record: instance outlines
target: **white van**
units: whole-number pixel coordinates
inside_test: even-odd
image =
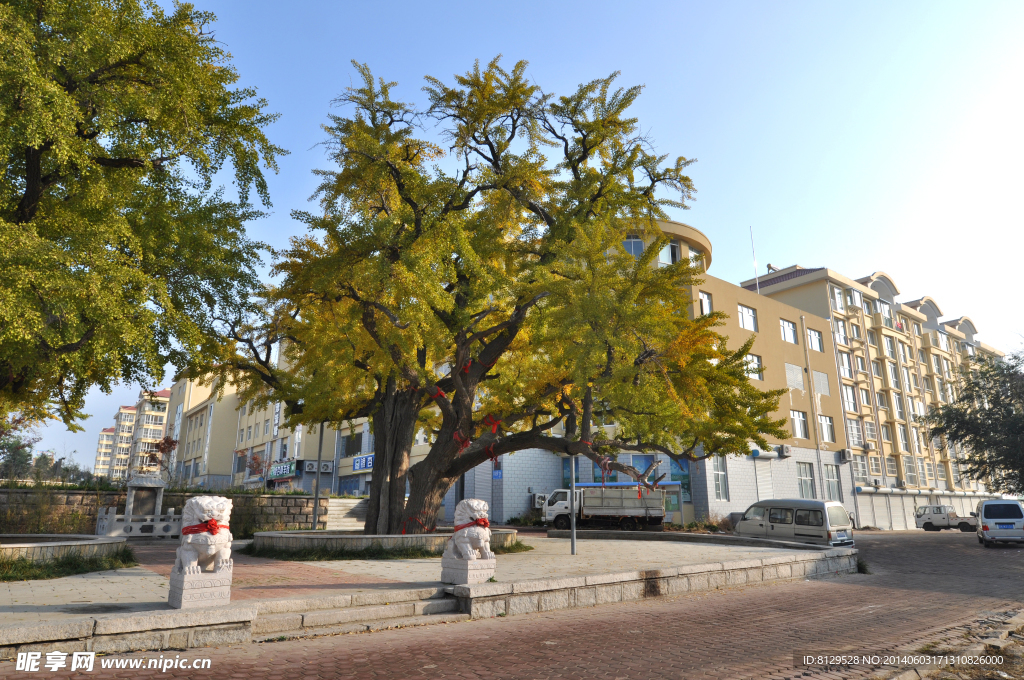
[[[977,535],[979,543],[983,544],[986,548],[991,547],[997,542],[1024,542],[1024,511],[1020,501],[1012,500],[992,499],[979,502],[976,513],[970,513],[978,519]]]
[[[749,507],[734,529],[734,535],[785,541],[808,543],[837,547],[854,546],[853,524],[845,507],[840,502],[799,499],[777,499],[757,502]]]

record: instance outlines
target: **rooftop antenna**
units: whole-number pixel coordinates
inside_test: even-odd
[[[752,230],[752,226],[749,227],[753,259],[753,266],[754,270],[757,293],[760,294],[759,287],[759,279],[757,273],[757,269],[756,252],[754,246],[754,242]]]

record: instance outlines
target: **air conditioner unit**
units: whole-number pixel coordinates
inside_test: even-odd
[[[839,451],[840,457],[840,462],[844,463],[852,461],[852,457],[853,453],[851,449],[842,449]]]
[[[304,461],[304,472],[315,473],[317,469],[317,463],[314,461]]]
[[[867,450],[872,451],[876,450],[876,445],[874,442],[868,441],[865,445]]]
[[[900,488],[904,488],[906,487],[906,483],[905,480],[899,480],[897,486]]]
[[[875,487],[881,487],[880,480],[878,479],[873,479],[873,484],[871,484]]]
[[[321,473],[331,474],[333,470],[333,462],[321,462],[321,466],[320,469]]]
[[[533,496],[533,508],[543,508],[548,498],[548,494],[535,493]]]
[[[779,458],[785,458],[791,456],[792,448],[790,445],[784,445],[786,444],[775,447]]]

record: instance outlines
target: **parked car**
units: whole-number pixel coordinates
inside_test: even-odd
[[[959,517],[953,507],[948,505],[930,505],[919,507],[916,512],[916,526],[927,531],[939,531],[943,529],[958,529],[966,534],[977,530],[977,517]]]
[[[853,524],[847,511],[842,504],[834,501],[823,501],[800,499],[777,499],[757,502],[749,507],[734,529],[735,535],[840,547],[854,546]]]
[[[978,541],[988,548],[999,542],[1024,542],[1024,509],[1019,501],[1014,500],[992,499],[979,502],[976,512],[971,514],[978,519],[978,527],[977,531]]]

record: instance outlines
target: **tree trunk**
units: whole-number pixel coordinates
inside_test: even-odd
[[[372,416],[374,435],[374,464],[367,517],[364,527],[364,534],[374,535],[401,533],[405,499],[405,489],[411,449],[415,434],[416,421],[420,406],[416,391],[398,390],[393,376],[386,381],[379,408]]]

